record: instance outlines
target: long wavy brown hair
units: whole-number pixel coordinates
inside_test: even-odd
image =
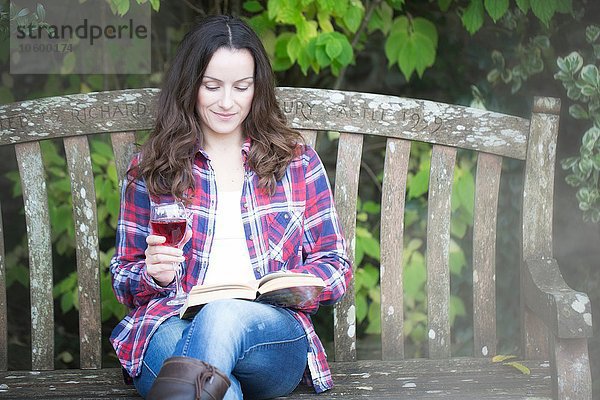
[[[248,25],[238,18],[220,15],[208,17],[193,27],[184,37],[166,74],[158,100],[155,126],[148,139],[141,147],[141,159],[136,169],[129,172],[135,177],[143,177],[150,195],[171,195],[188,201],[188,190],[194,188],[192,165],[197,146],[203,142],[199,116],[196,109],[197,94],[205,71],[214,53],[222,47],[248,50],[253,56],[255,65],[254,78],[254,95],[250,111],[242,126],[243,134],[253,139],[246,163],[259,176],[259,185],[270,194],[274,193],[277,181],[282,178],[287,167],[295,156],[298,143],[302,142],[301,134],[286,125],[285,117],[276,100],[274,74],[265,50],[258,36]]]

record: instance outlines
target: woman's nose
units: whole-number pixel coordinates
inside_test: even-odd
[[[219,105],[223,108],[227,109],[232,107],[233,103],[232,94],[230,90],[222,90],[222,95],[219,102]]]

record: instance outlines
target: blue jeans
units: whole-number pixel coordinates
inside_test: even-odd
[[[185,356],[197,358],[213,365],[229,376],[231,385],[225,396],[225,400],[254,399],[265,399],[286,395],[293,391],[299,383],[307,365],[307,354],[309,347],[305,332],[300,323],[285,309],[255,302],[231,299],[215,301],[204,306],[192,320],[182,320],[176,315],[164,321],[153,335],[144,355],[141,374],[134,378],[134,386],[144,398],[149,391],[165,359],[174,356]]]

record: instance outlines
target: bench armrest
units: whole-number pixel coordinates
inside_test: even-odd
[[[592,325],[591,302],[585,293],[573,290],[568,286],[561,275],[557,261],[553,258],[542,258],[533,260],[525,260],[524,267],[523,293],[526,304],[545,324],[557,338],[589,338],[593,335]]]

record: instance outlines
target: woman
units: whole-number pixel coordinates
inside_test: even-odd
[[[302,143],[300,135],[287,127],[275,97],[273,72],[259,38],[243,21],[227,15],[206,18],[185,36],[169,69],[158,102],[155,128],[132,162],[123,189],[115,255],[111,263],[115,295],[132,310],[113,331],[111,341],[122,364],[142,396],[150,398],[193,399],[196,394],[202,398],[240,399],[244,396],[254,399],[278,397],[290,393],[302,379],[320,393],[332,387],[332,380],[323,347],[313,328],[309,315],[315,312],[320,304],[333,304],[343,296],[352,274],[325,170],[315,151]],[[207,304],[190,320],[179,319],[177,307],[166,304],[175,292],[173,263],[185,262],[182,283],[185,292],[195,285],[235,278],[241,281],[282,270],[313,274],[323,279],[326,286],[315,303],[301,310],[284,308],[242,300],[221,300]],[[149,212],[151,204],[182,198],[193,219],[183,249],[164,246],[165,237],[149,234]]]

